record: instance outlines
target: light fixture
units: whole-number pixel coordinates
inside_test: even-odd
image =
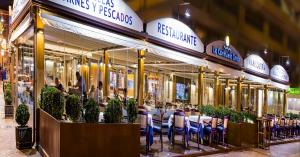
[[[289,66],[290,64],[290,60],[288,58],[286,61],[286,65]]]
[[[3,58],[5,51],[4,53],[4,49],[2,49],[1,51],[1,55]]]
[[[264,51],[264,54],[267,54],[268,52],[266,48]]]
[[[111,58],[108,65],[109,68],[111,68],[112,64]]]
[[[191,15],[190,14],[190,10],[188,9],[186,9],[185,14],[186,17],[190,17]]]
[[[3,16],[1,16],[1,17],[1,21],[3,24],[4,20]]]
[[[230,45],[230,39],[228,35],[226,35],[225,38],[225,44],[228,48]]]
[[[100,66],[102,67],[103,66],[102,57],[100,60]]]

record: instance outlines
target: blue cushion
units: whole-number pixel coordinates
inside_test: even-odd
[[[161,127],[159,126],[155,126],[154,124],[153,129],[153,131],[156,132],[161,132]]]
[[[217,128],[216,128],[218,132],[223,132],[224,129],[223,126],[217,126]]]
[[[169,127],[168,123],[164,123],[163,121],[162,126],[162,128],[168,128]]]
[[[211,126],[208,126],[204,127],[204,134],[210,134],[212,129]]]
[[[199,129],[196,127],[190,126],[190,132],[194,133],[198,133]]]

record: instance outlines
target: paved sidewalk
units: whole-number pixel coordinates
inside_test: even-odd
[[[34,157],[40,157],[39,153],[34,150],[35,149],[30,150],[26,150],[20,151],[17,149],[16,150],[15,135],[15,126],[17,126],[17,124],[14,120],[13,118],[5,119],[4,116],[4,105],[5,105],[4,101],[4,97],[2,89],[2,84],[1,82],[0,89],[0,157],[23,157],[27,156]]]

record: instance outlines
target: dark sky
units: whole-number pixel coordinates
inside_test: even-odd
[[[11,0],[0,0],[0,9],[7,10],[8,10],[9,1],[13,1]]]

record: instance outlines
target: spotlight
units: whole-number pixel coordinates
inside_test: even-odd
[[[186,9],[185,14],[186,17],[190,17],[191,16],[190,13],[189,9]]]
[[[225,37],[225,44],[228,48],[230,45],[230,39],[228,35]]]

